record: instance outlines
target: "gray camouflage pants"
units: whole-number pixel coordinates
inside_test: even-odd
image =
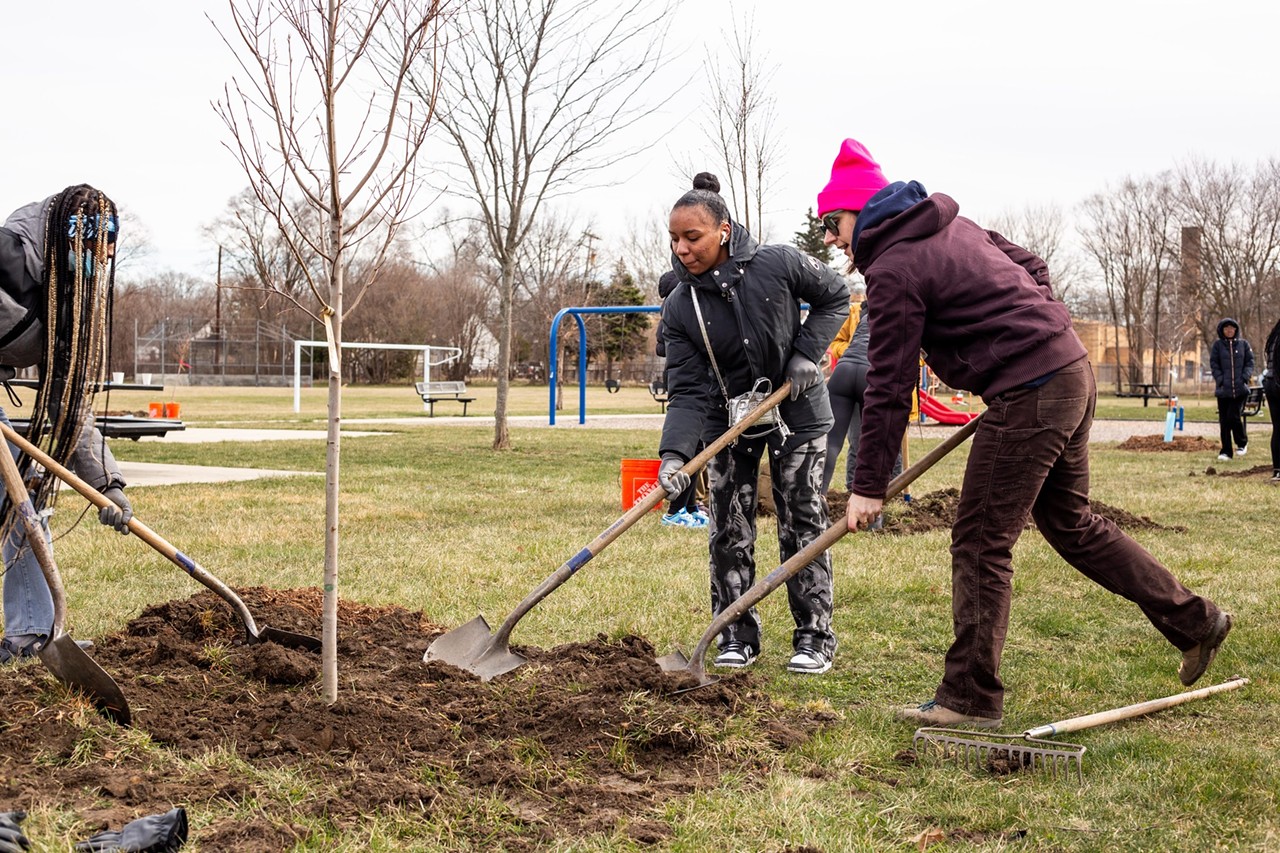
[[[711,602],[713,616],[719,614],[755,583],[755,552],[759,459],[727,449],[716,455],[708,466],[710,509],[709,523]],[[827,442],[823,435],[802,445],[787,454],[770,460],[781,557],[784,561],[818,538],[828,527],[827,503],[821,488]],[[833,584],[830,554],[825,552],[786,582],[788,598],[795,625],[792,647],[818,650],[833,658],[838,643],[832,630]],[[760,652],[760,618],[754,607],[724,629],[719,638],[719,647],[738,642]]]

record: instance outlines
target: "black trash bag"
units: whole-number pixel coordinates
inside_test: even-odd
[[[25,811],[9,811],[0,813],[0,853],[21,853],[29,848],[30,842],[18,825],[27,817]]]
[[[127,824],[119,831],[109,830],[99,833],[84,841],[78,842],[74,850],[95,853],[99,851],[128,851],[132,853],[169,853],[179,850],[188,838],[188,822],[184,807],[177,807],[164,814],[139,818]]]

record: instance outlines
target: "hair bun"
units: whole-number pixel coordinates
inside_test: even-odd
[[[714,174],[707,172],[700,172],[693,178],[693,188],[700,190],[708,190],[715,193],[720,193],[720,184],[718,179]]]

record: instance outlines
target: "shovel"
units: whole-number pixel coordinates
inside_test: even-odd
[[[1045,771],[1056,777],[1060,769],[1069,774],[1073,769],[1078,782],[1082,782],[1082,761],[1086,748],[1082,745],[1044,740],[1049,736],[1076,731],[1151,713],[1193,700],[1242,687],[1250,681],[1246,678],[1234,676],[1223,683],[1118,708],[1063,720],[1036,727],[1016,735],[1001,735],[935,727],[919,728],[914,735],[913,744],[918,756],[929,752],[943,759],[958,758],[964,766],[1024,768]]]
[[[697,684],[686,689],[714,684],[719,678],[705,674],[705,656],[710,645],[722,630],[800,571],[843,537],[848,531],[846,515],[834,523],[821,535],[767,575],[744,593],[717,616],[706,630],[690,659],[678,650],[657,660],[662,670],[670,672],[686,671],[697,679]],[[981,417],[969,421],[927,454],[917,463],[889,483],[885,497],[886,501],[898,495],[912,482],[974,433]]]
[[[132,720],[128,703],[116,683],[64,630],[66,610],[65,593],[59,572],[17,465],[7,447],[0,446],[0,469],[11,505],[18,515],[28,543],[40,566],[53,600],[54,620],[48,639],[38,652],[40,660],[60,682],[85,694],[100,712],[118,724],[128,726]]]
[[[477,674],[484,682],[524,665],[527,659],[509,650],[509,637],[515,626],[524,615],[624,532],[666,498],[663,488],[655,488],[584,548],[564,563],[525,598],[505,620],[495,635],[482,615],[444,634],[433,642],[423,656],[424,662],[437,660]],[[789,395],[791,384],[787,381],[679,470],[692,476],[765,414],[778,405]]]
[[[194,579],[218,595],[234,609],[243,623],[249,643],[274,642],[284,646],[311,651],[320,651],[321,641],[314,637],[265,626],[259,629],[243,600],[220,580],[134,517],[128,523],[129,530],[147,544],[188,573]],[[115,506],[110,500],[64,466],[58,463],[6,424],[0,422],[0,431],[7,440],[99,508]]]

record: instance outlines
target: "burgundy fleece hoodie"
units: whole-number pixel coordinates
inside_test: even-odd
[[[854,262],[866,279],[866,311],[870,317],[869,373],[853,492],[866,497],[883,497],[909,416],[912,389],[919,381],[918,356],[923,349],[927,363],[948,386],[991,398],[1071,364],[1088,354],[1072,328],[1069,311],[1051,295],[1047,264],[1036,255],[958,215],[958,203],[937,192],[881,220],[866,222],[856,239]],[[910,190],[924,190],[913,182],[887,186],[859,217],[860,222],[877,207],[892,209],[893,195],[910,199]]]

